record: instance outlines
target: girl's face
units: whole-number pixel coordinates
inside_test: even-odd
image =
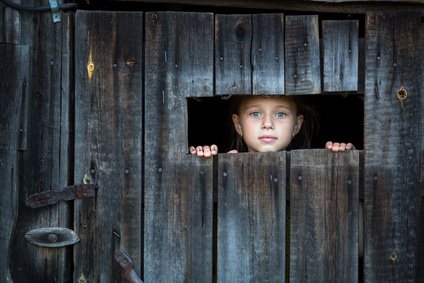
[[[237,133],[241,135],[247,146],[249,152],[276,152],[285,149],[290,143],[293,137],[299,132],[303,122],[303,115],[297,115],[295,102],[291,99],[286,97],[247,97],[243,99],[239,109],[239,114],[233,114],[232,119]]]

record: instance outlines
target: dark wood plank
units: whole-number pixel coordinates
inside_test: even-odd
[[[286,85],[285,89],[287,94],[316,94],[321,92],[320,63],[319,34],[318,15],[313,15],[297,16],[286,16],[285,29],[285,81]]]
[[[142,263],[142,98],[142,64],[143,12],[100,12],[78,11],[76,17],[76,57],[75,140],[75,183],[81,183],[85,176],[98,184],[99,188],[96,198],[76,201],[74,211],[75,230],[82,240],[74,249],[74,280],[84,278],[89,282],[123,282],[123,271],[113,260],[114,253],[122,248],[133,261],[135,271],[140,274]]]
[[[186,96],[213,96],[213,13],[158,12],[146,14],[145,73],[145,184],[144,275],[145,282],[212,282],[212,160],[202,160],[197,157],[187,156],[188,149],[187,138],[187,107]]]
[[[252,62],[253,67],[252,74],[253,94],[283,94],[285,90],[284,89],[284,14],[255,14],[251,16],[252,18],[253,31],[252,46]]]
[[[359,153],[355,151],[340,153],[333,153],[327,150],[291,151],[290,177],[290,281],[295,282],[358,282],[358,238],[359,202]]]
[[[421,155],[424,149],[423,126],[424,101],[423,97],[424,83],[423,76],[424,32],[422,20],[423,12],[407,12],[385,13],[367,13],[366,20],[366,54],[365,133],[365,245],[364,274],[366,282],[422,282],[424,267],[422,241],[422,213],[423,199],[421,193],[422,185],[420,181]],[[404,100],[397,98],[397,91],[403,87],[408,94]]]
[[[148,3],[152,5],[157,4],[189,5],[202,6],[232,8],[264,9],[278,11],[284,10],[289,11],[310,12],[314,13],[321,12],[346,13],[364,13],[368,11],[395,11],[403,8],[409,10],[413,9],[418,11],[422,10],[423,0],[405,0],[401,1],[395,0],[391,0],[387,1],[383,0],[374,0],[370,1],[356,0],[351,1],[349,0],[287,0],[283,1],[279,0],[108,0],[108,2],[118,2],[124,4],[128,2]]]
[[[358,91],[358,55],[359,47],[358,28],[359,24],[358,21],[350,20],[330,20],[322,22],[323,62],[323,91],[328,92],[337,92]]]
[[[28,110],[28,86],[29,74],[28,70],[30,50],[28,45],[0,44],[0,150],[0,186],[2,189],[2,193],[0,197],[0,205],[1,209],[0,218],[0,249],[3,255],[0,259],[0,282],[13,282],[10,271],[10,261],[11,247],[10,243],[13,242],[14,229],[18,218],[18,203],[20,174],[19,167],[18,150],[26,150],[26,144],[22,144],[28,130],[25,123],[25,117]]]
[[[252,94],[252,67],[251,62],[252,24],[250,15],[215,15],[215,80],[216,94],[220,95],[233,94]]]
[[[284,151],[279,153],[257,154],[242,153],[238,154],[225,154],[219,155],[218,162],[218,264],[218,282],[283,282],[285,278],[285,228],[286,218],[285,214],[286,202],[286,155]]]
[[[58,226],[69,227],[69,215],[68,206],[64,204],[36,209],[25,207],[25,199],[28,195],[46,190],[57,190],[69,184],[69,156],[68,152],[70,148],[68,136],[69,128],[69,103],[70,57],[64,54],[69,54],[71,39],[69,27],[72,18],[72,14],[64,15],[60,23],[56,24],[52,22],[51,15],[45,14],[34,15],[22,13],[19,20],[20,41],[25,42],[30,46],[29,60],[24,68],[28,68],[29,75],[28,84],[27,102],[28,107],[22,117],[27,125],[23,133],[26,140],[22,140],[19,153],[19,193],[17,210],[19,215],[14,229],[13,240],[10,244],[10,268],[12,277],[15,282],[27,282],[30,273],[32,282],[69,281],[71,272],[68,257],[69,249],[44,249],[32,246],[24,240],[25,233],[32,228]]]

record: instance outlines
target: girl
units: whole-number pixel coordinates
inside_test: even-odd
[[[234,145],[234,149],[230,150],[229,153],[246,152],[275,152],[287,149],[302,148],[310,148],[311,138],[316,120],[312,110],[301,103],[301,97],[283,96],[245,96],[231,97],[235,101],[232,115],[233,127],[236,134]],[[190,153],[200,156],[209,157],[218,153],[218,149],[216,145],[190,147]],[[349,150],[354,149],[353,143],[335,143],[328,141],[325,147],[334,152]]]

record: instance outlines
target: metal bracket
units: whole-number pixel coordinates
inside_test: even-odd
[[[81,184],[79,185],[75,185],[66,187],[61,191],[55,191],[51,190],[31,195],[25,200],[25,204],[31,208],[35,208],[54,204],[62,200],[66,201],[70,200],[79,199],[90,197],[94,197],[96,193],[97,188],[97,184]]]
[[[127,254],[124,251],[120,250],[114,254],[114,258],[115,260],[124,270],[125,271],[124,276],[127,281],[131,283],[143,283],[143,282],[133,269],[133,264],[131,260]]]
[[[55,22],[56,23],[61,21],[61,15],[59,10],[59,6],[58,5],[57,0],[49,0],[49,2],[52,13],[53,22]]]

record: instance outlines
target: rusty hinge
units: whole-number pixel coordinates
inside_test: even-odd
[[[95,196],[97,188],[97,184],[81,184],[77,185],[69,186],[60,191],[47,191],[31,195],[25,200],[25,204],[31,208],[35,208],[54,204],[62,200],[66,201],[91,197]]]
[[[131,283],[143,283],[143,282],[136,273],[133,268],[133,264],[131,260],[128,255],[124,252],[120,250],[115,253],[114,258],[117,263],[123,268],[125,272],[124,275],[126,280]]]
[[[49,227],[45,228],[39,228],[28,231],[25,235],[26,240],[35,245],[45,247],[61,247],[69,245],[72,245],[76,243],[80,240],[77,234],[72,230],[67,228],[59,227]]]

